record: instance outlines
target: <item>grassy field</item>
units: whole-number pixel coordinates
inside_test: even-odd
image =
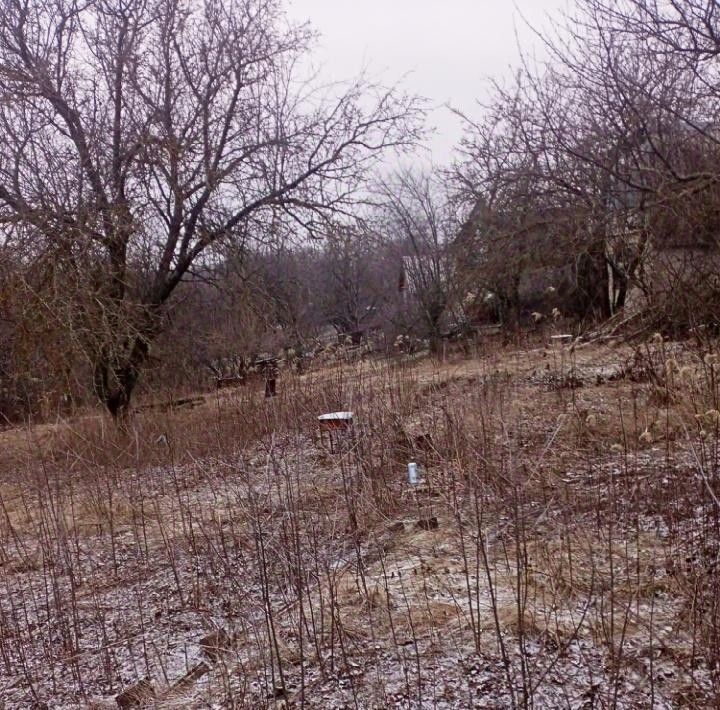
[[[590,344],[489,347],[443,359],[375,359],[324,367],[303,375],[282,374],[277,398],[265,401],[261,386],[221,391],[190,410],[145,410],[121,433],[100,415],[0,432],[0,708],[176,707],[181,708],[701,708],[720,704],[720,517],[718,359],[714,353],[656,338],[643,345]],[[330,439],[317,431],[317,415],[339,409],[355,411],[354,430]],[[407,462],[418,462],[423,481],[416,487],[407,482]]]

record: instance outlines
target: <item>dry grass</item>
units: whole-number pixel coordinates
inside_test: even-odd
[[[467,696],[490,698],[489,707],[561,707],[593,698],[606,707],[711,705],[719,700],[720,593],[715,582],[720,535],[716,369],[712,356],[657,341],[645,346],[499,349],[450,360],[365,361],[283,378],[279,397],[265,402],[260,387],[212,394],[192,410],[142,411],[127,432],[119,432],[100,416],[0,433],[0,613],[0,698],[7,706],[114,707],[114,695],[147,677],[159,707],[276,707],[287,701],[303,707],[467,707]],[[319,412],[342,408],[356,411],[355,431],[328,448],[314,427]],[[230,643],[209,657],[200,640],[220,629]],[[426,480],[412,489],[404,479],[408,460],[418,460]]]

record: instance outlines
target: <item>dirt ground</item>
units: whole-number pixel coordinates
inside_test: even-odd
[[[279,397],[265,401],[260,388],[213,393],[193,409],[139,414],[127,432],[118,432],[100,415],[0,432],[0,707],[367,708],[637,708],[714,707],[720,700],[717,671],[720,648],[718,426],[715,355],[682,343],[564,344],[548,340],[528,349],[486,345],[442,360],[423,357],[341,363],[281,379]],[[335,409],[355,412],[352,430],[320,434],[316,416]],[[423,481],[414,487],[406,480],[408,461],[418,462]]]

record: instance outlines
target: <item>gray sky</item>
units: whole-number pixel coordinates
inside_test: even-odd
[[[400,80],[407,89],[428,98],[438,108],[432,112],[429,122],[437,128],[437,134],[430,141],[434,160],[439,163],[447,162],[461,135],[460,122],[442,104],[449,103],[472,115],[479,115],[475,100],[487,95],[487,78],[508,76],[509,68],[519,62],[516,32],[524,49],[536,45],[536,40],[525,25],[522,15],[534,25],[547,26],[549,14],[557,16],[557,9],[567,4],[561,0],[419,0],[286,0],[290,18],[302,21],[308,20],[322,36],[314,60],[323,66],[323,76],[330,80],[348,79],[366,66],[373,76],[388,83]]]

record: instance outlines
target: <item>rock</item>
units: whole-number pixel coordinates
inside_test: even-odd
[[[115,697],[118,707],[123,709],[130,708],[142,707],[153,701],[156,695],[154,687],[149,679],[143,679],[136,684],[128,688]]]

